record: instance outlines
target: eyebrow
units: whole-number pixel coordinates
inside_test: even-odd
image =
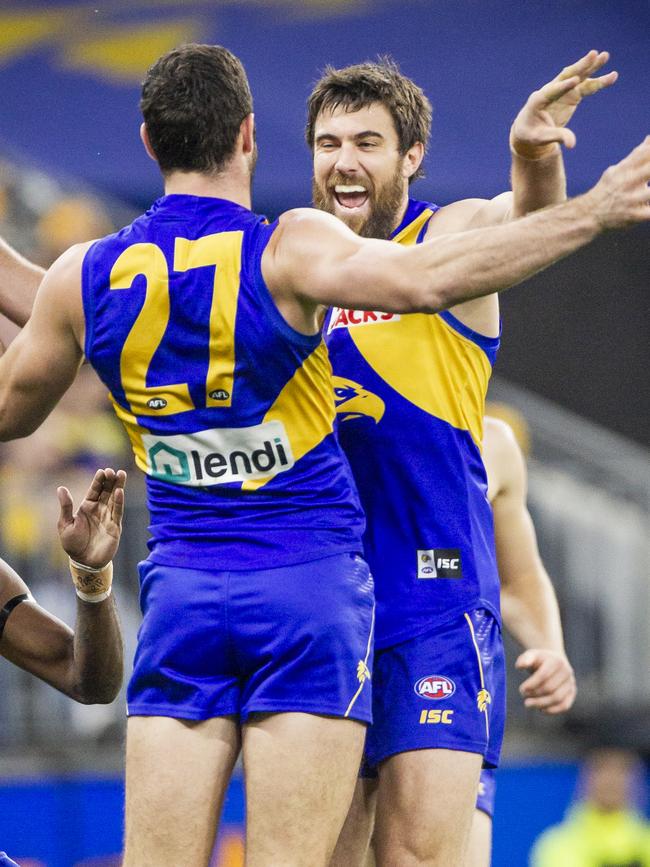
[[[353,138],[356,141],[372,137],[384,140],[384,136],[380,132],[371,130],[365,130],[354,135]],[[316,136],[315,142],[318,143],[324,140],[331,139],[338,139],[341,137],[329,132],[325,132]]]

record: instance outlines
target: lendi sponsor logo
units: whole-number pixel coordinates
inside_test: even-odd
[[[449,578],[463,578],[460,549],[427,549],[417,551],[418,579]]]
[[[382,312],[353,310],[335,307],[333,307],[332,312],[327,331],[328,334],[337,328],[350,327],[396,321],[400,319],[400,315],[395,313],[388,313]]]
[[[191,486],[205,486],[272,477],[291,468],[294,464],[290,443],[283,424],[277,420],[246,428],[227,428],[206,430],[190,434],[163,436],[144,434],[142,438],[147,460],[147,471],[150,476],[164,481]]]

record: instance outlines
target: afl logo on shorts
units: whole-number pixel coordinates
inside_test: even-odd
[[[435,675],[424,677],[417,681],[414,687],[416,694],[423,698],[430,700],[436,700],[450,698],[455,692],[456,687],[454,682],[444,676]]]

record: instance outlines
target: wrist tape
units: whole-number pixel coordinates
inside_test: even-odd
[[[84,601],[93,603],[103,601],[110,595],[113,575],[113,564],[111,560],[106,566],[99,568],[90,567],[75,561],[69,557],[69,568],[78,597]]]

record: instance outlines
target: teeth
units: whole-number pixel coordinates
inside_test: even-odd
[[[365,193],[367,189],[362,186],[358,185],[335,185],[335,193]]]

